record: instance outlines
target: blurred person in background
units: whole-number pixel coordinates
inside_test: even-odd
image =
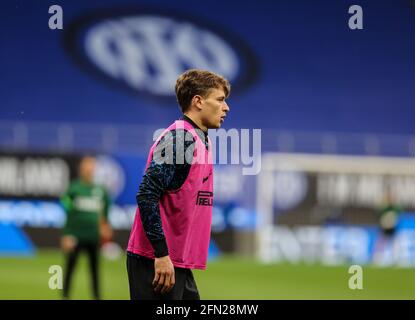
[[[61,198],[61,202],[66,213],[66,223],[63,229],[63,235],[61,239],[61,246],[66,257],[66,266],[63,290],[63,299],[69,299],[71,281],[77,260],[80,252],[85,251],[88,256],[92,283],[93,295],[96,300],[100,299],[99,280],[99,253],[101,242],[108,242],[112,237],[112,230],[108,222],[108,214],[110,203],[110,199],[106,190],[102,187],[94,184],[93,180],[96,161],[94,157],[90,156],[86,156],[81,159],[79,167],[79,178],[71,182],[69,188]]]
[[[399,216],[403,210],[396,201],[395,201],[391,191],[388,189],[385,195],[384,204],[379,210],[379,224],[383,234],[386,237],[392,237],[395,235],[397,226],[399,221]]]
[[[183,115],[182,119],[176,121],[165,130],[155,142],[150,151],[145,172],[137,196],[137,210],[127,249],[127,268],[131,299],[156,300],[160,299],[177,300],[199,300],[200,296],[191,269],[206,269],[211,226],[213,195],[213,166],[211,160],[211,145],[207,136],[208,128],[220,128],[229,110],[226,100],[230,92],[230,84],[226,79],[212,72],[192,69],[187,71],[177,78],[175,90],[177,99]]]
[[[383,203],[378,210],[379,218],[379,223],[380,233],[378,239],[376,243],[374,255],[374,262],[377,264],[382,265],[393,264],[393,242],[396,232],[399,221],[399,217],[402,211],[402,209],[399,205],[395,200],[392,192],[389,187],[385,191]]]

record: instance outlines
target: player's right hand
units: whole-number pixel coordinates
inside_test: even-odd
[[[155,291],[163,294],[169,292],[173,287],[175,283],[175,272],[174,267],[168,255],[167,256],[156,258],[154,263],[155,269],[155,276],[153,282],[153,286],[155,287]]]
[[[77,242],[76,238],[70,235],[66,235],[61,238],[61,244],[62,250],[66,253],[71,252],[75,247],[77,243]]]

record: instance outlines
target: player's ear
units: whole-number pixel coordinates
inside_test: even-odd
[[[199,110],[203,109],[202,108],[202,105],[203,99],[200,95],[195,95],[192,99],[192,104]]]

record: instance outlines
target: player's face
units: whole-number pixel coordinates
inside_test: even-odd
[[[87,182],[91,183],[93,180],[94,173],[95,167],[95,159],[91,157],[87,157],[82,160],[80,166],[80,173],[81,179]]]
[[[207,97],[203,99],[202,106],[203,106],[202,111],[202,120],[204,125],[208,128],[220,128],[226,116],[230,109],[225,100],[226,97],[223,89],[219,89],[213,88],[215,89],[211,89]]]

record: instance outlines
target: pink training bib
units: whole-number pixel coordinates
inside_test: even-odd
[[[163,132],[151,148],[146,167],[147,169],[153,158],[153,153],[160,139],[171,130],[184,129],[191,133],[195,141],[195,147],[192,164],[188,176],[182,186],[177,190],[165,192],[159,200],[159,205],[162,224],[171,260],[174,266],[178,267],[196,269],[206,269],[211,228],[213,197],[213,170],[210,139],[209,143],[209,150],[207,150],[204,143],[189,122],[181,120],[177,120]],[[134,223],[131,231],[127,251],[150,258],[154,258],[154,251],[142,225],[139,209],[137,206]]]

